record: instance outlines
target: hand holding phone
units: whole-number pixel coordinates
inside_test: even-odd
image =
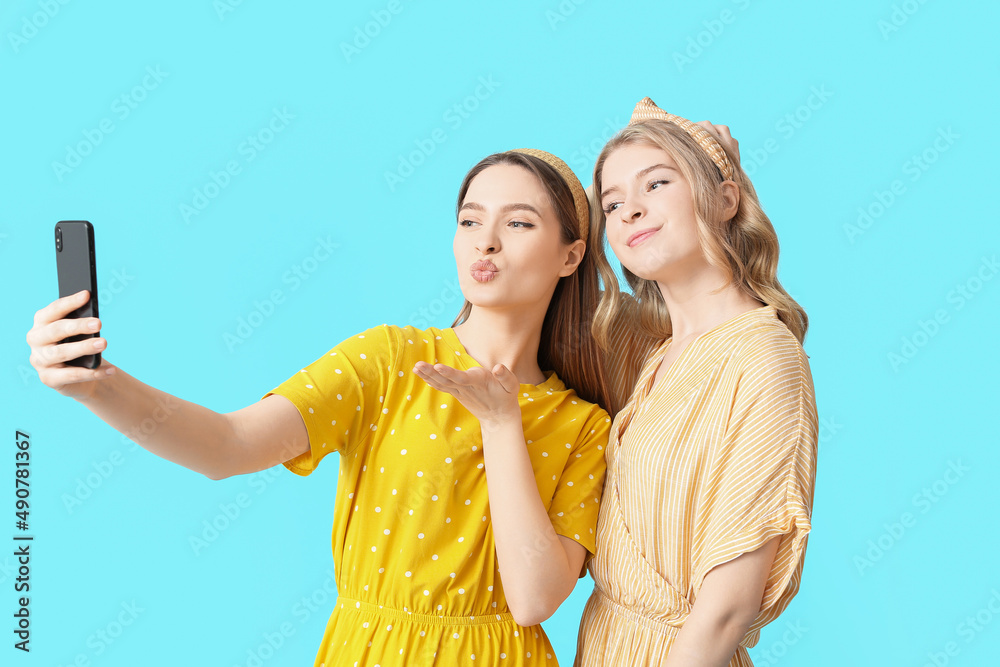
[[[100,321],[95,318],[67,318],[68,314],[84,305],[90,299],[87,291],[57,299],[35,313],[33,326],[25,337],[31,349],[29,361],[36,370],[42,383],[68,397],[81,400],[93,397],[99,381],[116,376],[116,368],[103,357],[101,367],[95,370],[68,364],[70,360],[85,356],[92,356],[95,351],[106,349],[106,340],[102,338],[89,338],[74,342],[62,342],[70,334],[93,333],[99,335]]]

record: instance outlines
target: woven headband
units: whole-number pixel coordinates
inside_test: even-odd
[[[580,181],[566,163],[556,156],[542,150],[525,148],[526,149],[514,149],[510,152],[525,154],[541,159],[555,169],[570,189],[574,199],[581,239],[586,242],[588,238],[589,224],[589,206],[586,194]]]
[[[628,125],[633,125],[649,119],[655,119],[664,120],[680,127],[688,133],[708,155],[714,162],[725,179],[733,180],[734,168],[726,153],[713,135],[706,129],[684,118],[666,112],[659,108],[649,97],[646,97],[636,105]]]

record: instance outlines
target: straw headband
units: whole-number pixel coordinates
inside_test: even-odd
[[[570,189],[574,200],[578,221],[581,239],[586,242],[588,238],[589,224],[589,208],[587,196],[580,181],[566,163],[556,156],[542,150],[525,148],[526,149],[514,149],[509,151],[529,155],[542,160],[555,169]]]
[[[630,120],[629,125],[633,125],[649,119],[655,119],[664,120],[680,127],[688,133],[708,155],[714,162],[725,179],[733,180],[734,168],[727,155],[714,136],[706,129],[684,118],[666,112],[659,108],[649,97],[645,97],[636,106]]]

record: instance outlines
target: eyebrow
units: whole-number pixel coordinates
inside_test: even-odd
[[[635,174],[634,180],[638,180],[649,173],[657,169],[664,169],[673,171],[680,174],[679,170],[671,166],[661,163],[646,167]],[[610,193],[620,189],[616,186],[612,186],[603,190],[601,194],[601,200]]]
[[[538,209],[531,205],[526,203],[509,203],[501,207],[499,212],[502,214],[517,210],[525,210],[533,213],[541,219],[542,216]],[[459,213],[466,209],[470,209],[482,212],[485,212],[485,207],[475,202],[465,202],[459,210]]]

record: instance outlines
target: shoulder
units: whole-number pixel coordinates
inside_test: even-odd
[[[383,360],[394,355],[399,344],[398,328],[385,324],[381,324],[350,335],[341,341],[331,352],[330,357],[346,356],[351,363],[356,364],[379,359]]]
[[[740,373],[780,372],[784,374],[797,374],[805,376],[809,373],[807,357],[801,345],[792,332],[777,317],[757,317],[748,322],[746,326],[734,331],[728,343],[731,351],[730,362],[734,370]]]
[[[386,324],[380,324],[358,332],[349,336],[342,341],[341,345],[356,346],[376,346],[384,344],[394,338],[393,329],[399,327],[393,327]]]
[[[581,426],[581,431],[586,430],[599,432],[610,427],[611,421],[611,416],[605,409],[598,404],[586,400],[580,397],[573,388],[565,386],[561,381],[557,380],[562,388],[557,392],[561,398],[559,402],[558,413],[561,421],[570,422],[578,422]]]

